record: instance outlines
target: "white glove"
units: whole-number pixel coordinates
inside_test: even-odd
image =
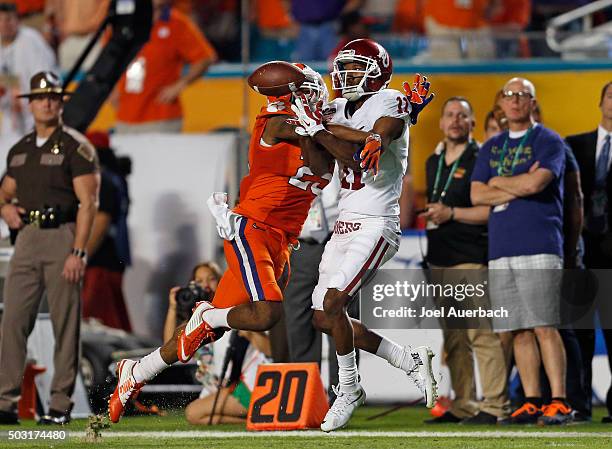
[[[318,132],[325,129],[323,123],[322,106],[322,102],[317,103],[314,108],[310,106],[307,100],[303,94],[295,95],[295,103],[291,107],[296,115],[301,126],[308,135],[312,137]]]
[[[227,193],[223,192],[213,192],[213,194],[207,199],[207,205],[217,224],[216,227],[219,236],[226,240],[230,241],[234,239],[236,232],[236,218],[240,216],[232,212],[227,205]]]

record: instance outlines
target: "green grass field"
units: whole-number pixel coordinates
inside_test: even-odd
[[[346,429],[328,435],[317,431],[276,433],[245,433],[243,425],[222,425],[209,428],[189,425],[184,419],[181,411],[171,412],[166,417],[150,416],[124,417],[120,423],[102,431],[102,440],[95,443],[84,442],[87,419],[75,420],[66,427],[72,434],[68,441],[7,441],[6,437],[0,441],[0,447],[57,448],[139,448],[239,448],[243,449],[298,448],[430,448],[436,446],[444,449],[465,448],[525,449],[561,447],[574,448],[612,448],[612,425],[598,424],[604,413],[603,408],[596,411],[593,424],[572,425],[552,428],[503,426],[472,426],[446,425],[426,426],[421,422],[429,416],[426,409],[414,407],[401,409],[383,417],[373,420],[367,419],[387,409],[383,407],[363,407],[357,411],[350,424]],[[0,426],[0,432],[11,430],[43,429],[32,422],[24,421],[20,427]]]

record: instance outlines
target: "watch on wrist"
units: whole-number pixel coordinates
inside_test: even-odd
[[[82,259],[86,259],[87,255],[87,253],[85,250],[78,248],[73,248],[71,252],[71,254],[76,256]]]

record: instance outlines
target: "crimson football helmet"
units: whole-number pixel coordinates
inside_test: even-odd
[[[371,95],[387,87],[391,79],[392,73],[392,61],[386,49],[375,41],[368,39],[356,39],[345,45],[338,53],[333,62],[333,70],[331,74],[333,90],[342,90],[342,96],[350,101],[355,101],[365,95]],[[364,68],[345,68],[348,63],[359,63]],[[349,79],[355,77],[362,77],[357,84],[349,84]]]

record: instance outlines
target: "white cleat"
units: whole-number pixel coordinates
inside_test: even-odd
[[[332,389],[337,396],[333,404],[327,413],[321,425],[321,430],[327,432],[339,429],[345,426],[350,419],[355,409],[364,403],[366,399],[366,394],[362,387],[358,383],[358,388],[356,391],[349,393],[340,391],[340,387],[332,386]]]
[[[412,371],[407,374],[411,377],[424,394],[426,407],[433,408],[438,398],[437,383],[433,373],[432,359],[435,355],[429,346],[422,346],[412,349],[410,353],[413,359],[415,366]],[[416,374],[417,379],[413,379],[415,374]]]
[[[113,423],[117,423],[123,414],[127,401],[144,386],[144,383],[137,383],[134,378],[133,373],[134,366],[139,362],[131,360],[125,359],[119,362],[117,369],[118,383],[109,401],[109,417]]]
[[[196,303],[191,316],[184,330],[179,335],[177,343],[177,357],[182,363],[186,363],[202,345],[212,342],[216,339],[216,333],[203,318],[203,313],[208,310],[215,308],[210,302],[205,301],[201,301]]]

